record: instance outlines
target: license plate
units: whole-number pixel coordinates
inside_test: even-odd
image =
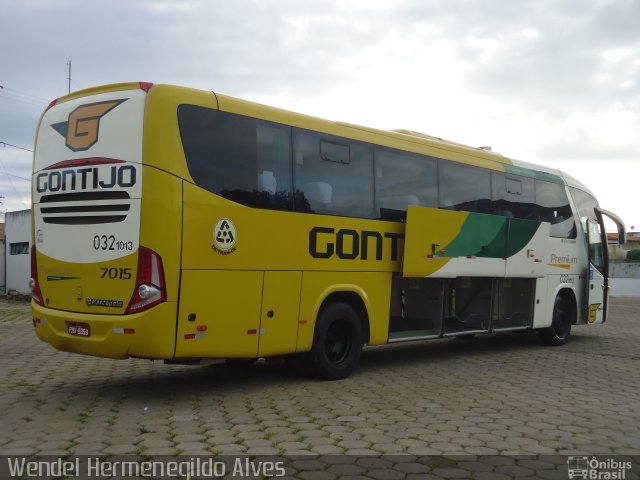
[[[86,323],[82,323],[72,322],[68,324],[68,333],[71,335],[85,337],[90,337],[90,326]]]

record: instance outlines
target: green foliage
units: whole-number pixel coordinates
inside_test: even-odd
[[[627,254],[626,259],[632,261],[640,261],[640,249],[632,249],[627,252]]]

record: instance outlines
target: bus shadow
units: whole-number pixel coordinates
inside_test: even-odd
[[[208,365],[192,366],[158,364],[148,368],[125,368],[121,374],[116,363],[109,377],[100,379],[88,379],[80,392],[67,392],[71,395],[98,396],[104,400],[136,399],[141,400],[174,398],[204,395],[210,399],[231,393],[251,394],[264,391],[278,389],[284,391],[288,389],[318,383],[317,379],[298,373],[281,362],[266,362],[262,360],[251,366]],[[361,375],[383,374],[385,370],[394,371],[416,367],[427,366],[431,363],[452,361],[456,359],[495,356],[497,361],[507,361],[503,356],[511,352],[550,347],[540,346],[537,335],[528,332],[480,336],[469,339],[438,339],[366,348],[356,371],[351,378],[356,378]],[[74,388],[63,383],[55,388],[63,390]],[[571,339],[577,343],[585,340],[577,336]]]
[[[403,368],[427,362],[444,361],[467,357],[484,356],[493,354],[500,355],[514,351],[521,351],[527,349],[547,348],[540,345],[537,334],[530,332],[481,335],[469,338],[448,338],[396,344],[368,348],[363,354],[360,368],[364,370],[373,370],[384,369],[386,364]]]

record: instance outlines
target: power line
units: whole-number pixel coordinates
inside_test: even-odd
[[[48,100],[41,97],[24,92],[8,87],[0,83],[0,91],[20,97],[24,100],[29,100],[40,103],[48,103]]]
[[[31,182],[31,179],[27,178],[17,175],[9,173],[8,173],[5,168],[5,174],[8,176],[16,178],[24,181]]]
[[[20,195],[17,190],[11,179],[12,174],[11,176],[7,170],[4,164],[0,158],[0,164],[6,175],[10,185],[13,191],[16,195],[16,197],[20,197]]]
[[[9,142],[0,141],[0,144],[11,147],[26,151],[33,153],[33,150],[8,143]]]

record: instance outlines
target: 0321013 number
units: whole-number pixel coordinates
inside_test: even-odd
[[[563,274],[561,275],[560,276],[560,283],[564,283],[573,284],[574,282],[574,278],[571,276],[567,274]]]
[[[127,279],[127,280],[132,278],[132,268],[104,268],[104,267],[99,269],[102,271],[101,278],[103,279],[107,278],[112,279]]]
[[[96,250],[121,251],[133,251],[133,241],[123,241],[117,240],[114,235],[95,235],[93,238],[93,248]]]

